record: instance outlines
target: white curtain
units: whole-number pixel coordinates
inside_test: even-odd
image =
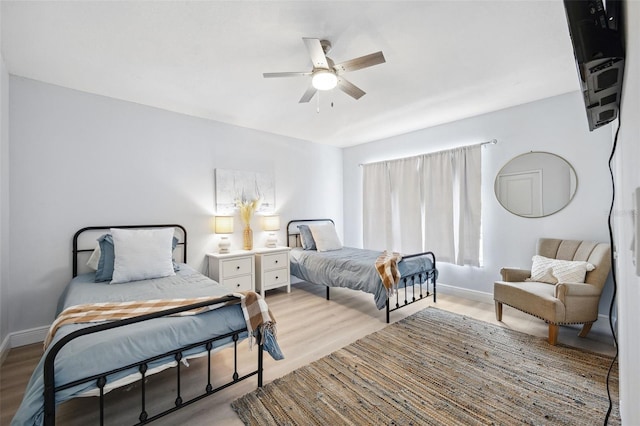
[[[363,165],[363,232],[365,248],[380,250],[388,249],[405,253],[424,251],[433,251],[439,261],[461,265],[480,266],[481,216],[481,145],[461,148],[397,160]]]
[[[387,162],[381,162],[379,163],[374,163],[363,166],[363,240],[365,248],[382,251],[392,246],[391,192]]]
[[[424,212],[424,226],[423,230],[424,240],[424,250],[432,251],[436,254],[438,261],[454,263],[456,259],[455,252],[454,219],[453,162],[449,151],[444,151],[423,156],[422,176]]]
[[[413,253],[422,251],[422,238],[420,230],[422,223],[422,209],[421,190],[419,170],[421,158],[413,157],[388,162],[391,193],[391,210],[392,244],[387,249],[400,252]]]
[[[459,190],[457,248],[456,264],[465,265],[480,266],[481,215],[481,145],[459,148],[451,153],[454,159],[456,178]]]

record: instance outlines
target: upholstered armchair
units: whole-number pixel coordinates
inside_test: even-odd
[[[578,336],[585,337],[598,317],[598,306],[601,293],[611,267],[609,244],[586,241],[551,239],[538,239],[537,254],[533,259],[532,270],[505,268],[501,269],[502,281],[494,282],[494,295],[496,319],[502,322],[502,308],[504,304],[544,320],[549,326],[548,342],[552,345],[557,344],[559,325],[584,324]]]

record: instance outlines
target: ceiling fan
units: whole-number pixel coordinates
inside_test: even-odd
[[[309,87],[300,99],[299,103],[305,103],[310,101],[318,90],[330,90],[337,87],[350,96],[357,100],[365,94],[365,92],[344,78],[342,74],[346,72],[353,71],[383,63],[385,59],[381,51],[349,60],[341,63],[335,64],[333,60],[325,55],[331,50],[331,43],[326,40],[322,40],[315,38],[302,38],[310,55],[313,66],[312,70],[308,72],[289,72],[263,73],[264,78],[281,77],[311,76],[311,83]]]

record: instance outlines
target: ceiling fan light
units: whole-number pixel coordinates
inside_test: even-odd
[[[318,90],[330,90],[336,87],[338,79],[336,75],[332,71],[326,70],[318,70],[313,73],[312,80],[312,86]]]

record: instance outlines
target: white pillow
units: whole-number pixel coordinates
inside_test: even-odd
[[[100,259],[101,251],[99,243],[97,243],[95,248],[92,253],[86,264],[89,268],[97,272],[99,260]]]
[[[175,275],[172,259],[172,243],[174,232],[174,228],[148,229],[138,229],[134,230],[113,228],[110,230],[113,239],[115,256],[114,269],[111,284],[169,276]]]
[[[322,252],[336,250],[340,250],[343,246],[336,232],[334,224],[321,224],[319,225],[309,225],[313,238],[315,242],[317,251]]]
[[[532,257],[533,263],[531,271],[531,277],[528,281],[535,281],[544,282],[552,284],[559,283],[584,283],[586,272],[594,270],[595,266],[585,261],[571,261],[552,259],[537,255]]]

